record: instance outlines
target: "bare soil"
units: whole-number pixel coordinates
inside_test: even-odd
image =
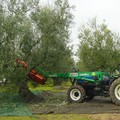
[[[44,96],[45,100],[43,101],[29,104],[29,108],[32,112],[34,114],[104,114],[106,113],[111,114],[109,113],[115,114],[119,114],[120,112],[120,106],[117,106],[113,103],[112,102],[110,98],[108,97],[104,98],[106,97],[96,97],[92,100],[88,101],[84,101],[83,103],[69,103],[67,100],[67,96],[66,92],[54,92],[46,91],[48,92],[43,92],[42,95]]]
[[[93,114],[89,115],[89,118],[92,120],[119,120],[120,119],[120,115],[115,113],[111,114],[107,114],[109,113],[105,114]]]

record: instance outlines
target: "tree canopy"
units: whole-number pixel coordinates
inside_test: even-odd
[[[5,78],[6,80],[14,83],[17,84],[18,89],[23,83],[25,77],[28,73],[31,68],[35,66],[40,66],[41,68],[45,68],[45,70],[55,72],[61,72],[68,71],[73,64],[72,53],[70,47],[68,46],[69,40],[69,28],[72,21],[71,7],[69,6],[68,1],[60,0],[56,0],[54,5],[53,6],[47,5],[43,6],[41,5],[39,0],[24,1],[22,0],[3,0],[5,1],[1,1],[0,6],[0,70],[1,74],[0,75],[1,79]],[[29,67],[28,66],[28,70],[24,71],[22,68],[18,68],[16,64],[16,59],[20,59],[28,63]]]
[[[82,26],[79,32],[79,39],[80,43],[78,53],[79,58],[79,62],[78,64],[83,70],[94,71],[100,70],[101,71],[114,71],[118,64],[119,64],[120,60],[119,56],[120,54],[120,49],[119,47],[120,43],[120,39],[119,35],[116,34],[111,31],[105,23],[106,22],[100,23],[102,24],[97,24],[97,22],[95,18],[94,18],[86,24]]]

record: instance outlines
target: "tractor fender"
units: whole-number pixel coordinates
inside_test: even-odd
[[[109,83],[109,89],[111,85],[116,79],[120,78],[120,77],[111,77]]]

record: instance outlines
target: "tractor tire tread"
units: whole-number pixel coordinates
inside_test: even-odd
[[[116,105],[120,105],[120,100],[117,99],[115,95],[115,91],[114,91],[116,86],[119,84],[120,84],[120,78],[119,78],[115,80],[114,80],[110,87],[110,96],[112,100],[112,102],[116,104]]]
[[[70,87],[67,92],[67,97],[69,102],[74,102],[79,103],[83,102],[83,101],[85,97],[85,89],[80,85],[74,85]],[[76,101],[72,100],[70,96],[70,91],[73,89],[77,89],[81,92],[81,96],[82,95],[80,99]]]

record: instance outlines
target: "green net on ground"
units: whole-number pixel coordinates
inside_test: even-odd
[[[0,94],[0,116],[32,116],[32,114],[27,108],[27,107],[22,99],[18,94],[14,94],[7,92],[3,92],[1,93]]]

